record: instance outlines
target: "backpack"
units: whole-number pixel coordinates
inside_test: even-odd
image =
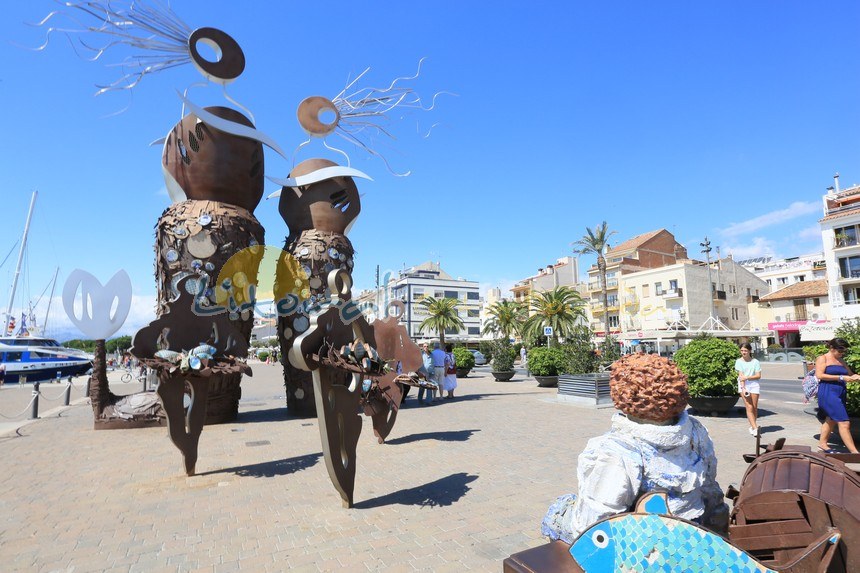
[[[809,371],[803,379],[802,385],[804,396],[804,403],[808,403],[812,399],[817,397],[819,381],[815,375],[815,369]]]

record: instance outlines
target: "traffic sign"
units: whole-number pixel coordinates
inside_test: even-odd
[[[545,326],[544,329],[544,335],[547,336],[552,336],[553,334],[553,327],[549,326]]]

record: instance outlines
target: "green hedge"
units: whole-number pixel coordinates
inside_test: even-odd
[[[530,350],[528,354],[528,368],[532,375],[537,376],[556,376],[564,372],[566,368],[568,360],[567,354],[562,348],[556,347],[535,347]]]
[[[453,350],[453,354],[456,361],[456,367],[460,369],[472,369],[475,365],[474,355],[470,351],[463,347],[455,347]]]
[[[737,377],[734,367],[735,360],[740,357],[739,348],[734,344],[723,339],[709,337],[694,339],[675,353],[674,360],[682,371],[688,376],[688,390],[691,397],[710,396],[728,396],[737,394]]]

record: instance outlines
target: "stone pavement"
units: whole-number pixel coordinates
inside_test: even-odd
[[[613,409],[596,410],[556,401],[554,388],[538,388],[533,379],[520,375],[510,382],[495,382],[485,370],[460,380],[457,400],[416,407],[413,390],[386,445],[377,444],[368,418],[359,441],[354,509],[343,509],[325,469],[316,419],[287,418],[279,366],[253,365],[254,377],[244,379],[239,422],[205,427],[200,442],[199,475],[187,477],[181,472],[181,456],[166,436],[166,428],[92,431],[92,411],[84,400],[0,437],[4,486],[0,504],[0,568],[4,571],[324,571],[344,569],[348,571],[500,571],[502,559],[514,552],[543,543],[538,526],[547,507],[559,494],[575,491],[576,458],[588,439],[607,430]],[[719,481],[723,489],[740,481],[745,467],[740,455],[754,449],[743,418],[700,418],[712,434],[719,459]],[[811,444],[817,425],[813,417],[772,415],[767,422],[785,427],[790,442]]]

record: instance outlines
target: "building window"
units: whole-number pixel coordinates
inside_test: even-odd
[[[480,333],[480,327],[468,327],[468,334],[471,335],[479,335]]]
[[[803,275],[797,275],[794,277],[796,282],[804,282],[805,278],[805,276]]]
[[[648,284],[644,284],[642,287],[642,296],[645,297],[649,297],[650,295],[649,290],[649,286]]]
[[[777,282],[778,280],[778,284],[782,285],[786,285],[788,280],[788,278],[786,277],[778,277]]]
[[[860,278],[860,256],[854,256],[850,257],[839,258],[839,264],[841,276],[840,278]]]
[[[678,287],[678,282],[676,279],[673,279],[669,280],[669,290],[672,291],[676,291]]]
[[[444,293],[444,298],[457,299],[458,299],[458,293],[457,291],[449,290],[445,290]]]
[[[851,227],[834,228],[835,246],[840,247],[850,246],[858,244],[856,227],[850,226]]]
[[[655,296],[659,296],[663,294],[662,282],[655,282],[654,286],[655,290]]]
[[[746,291],[746,295],[749,296],[751,296],[751,288],[749,287],[747,287]]]
[[[467,300],[479,300],[479,293],[477,292],[469,291],[471,292],[467,292]]]
[[[770,279],[766,279],[766,283],[770,286],[772,286],[772,280]]]
[[[476,309],[468,309],[467,314],[468,318],[474,318],[479,317],[480,313],[480,311]]]
[[[445,334],[448,335],[455,335],[459,333],[458,329],[454,327],[450,327],[452,328],[446,328],[445,330]]]
[[[818,298],[813,298],[813,306],[817,307],[820,306],[820,299]]]
[[[608,317],[608,321],[607,322],[609,327],[612,328],[617,328],[619,325],[619,317],[614,315]]]
[[[444,292],[442,291],[434,291],[434,298],[439,299],[444,298]]]

